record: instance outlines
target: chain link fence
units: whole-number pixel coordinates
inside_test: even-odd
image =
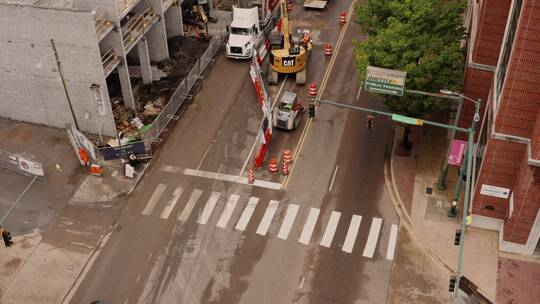
[[[142,141],[149,142],[157,140],[172,118],[173,119],[178,119],[175,115],[186,100],[191,97],[189,93],[197,81],[198,80],[203,78],[202,73],[210,62],[212,61],[217,51],[222,47],[223,43],[228,38],[228,33],[224,33],[221,31],[219,35],[214,35],[210,41],[208,47],[201,57],[197,61],[187,76],[182,81],[171,97],[169,101],[162,111],[153,122],[151,126],[143,136]]]

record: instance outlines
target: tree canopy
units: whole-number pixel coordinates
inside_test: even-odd
[[[432,92],[437,92],[441,89],[459,90],[462,81],[465,50],[461,46],[461,41],[464,37],[463,16],[465,9],[465,2],[461,0],[369,0],[364,4],[356,7],[356,21],[362,28],[367,37],[364,41],[357,42],[355,46],[356,63],[360,73],[361,81],[365,78],[366,66],[372,66],[408,72],[405,87],[410,90],[418,90]],[[390,111],[409,116],[421,117],[435,110],[447,103],[441,99],[409,94],[400,97],[385,95],[385,103]]]

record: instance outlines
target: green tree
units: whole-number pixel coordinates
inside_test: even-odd
[[[356,7],[356,16],[355,21],[360,25],[367,36],[365,40],[355,44],[356,63],[360,73],[361,80],[365,79],[366,66],[372,66],[403,71],[407,72],[406,89],[434,92],[444,89],[456,90],[460,88],[463,74],[464,51],[461,47],[461,41],[464,37],[463,16],[465,9],[465,2],[461,0],[368,0],[365,4]],[[422,117],[438,109],[447,103],[436,98],[407,94],[401,97],[385,95],[385,105],[393,112],[414,117]],[[405,126],[404,144],[408,145],[409,128]]]

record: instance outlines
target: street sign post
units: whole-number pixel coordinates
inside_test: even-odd
[[[403,96],[405,89],[405,84],[406,72],[399,71],[380,68],[368,66],[366,70],[365,89],[372,92],[387,94],[399,96]]]
[[[424,121],[425,120],[414,118],[409,117],[396,114],[392,114],[392,120],[400,122],[407,124],[416,125],[423,125]]]

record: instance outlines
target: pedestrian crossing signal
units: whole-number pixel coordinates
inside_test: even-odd
[[[366,118],[366,128],[368,129],[372,129],[373,125],[373,122],[374,118],[372,114],[368,114]]]
[[[309,118],[314,118],[315,116],[315,106],[312,102],[311,104],[310,102],[308,111],[309,113]]]
[[[461,230],[459,229],[457,229],[455,235],[455,239],[454,243],[456,246],[460,245],[461,235]]]
[[[450,278],[449,285],[449,292],[454,292],[455,290],[456,280],[456,276],[452,275]]]
[[[11,236],[9,231],[3,230],[2,233],[2,237],[4,241],[6,247],[11,247],[13,244]]]

